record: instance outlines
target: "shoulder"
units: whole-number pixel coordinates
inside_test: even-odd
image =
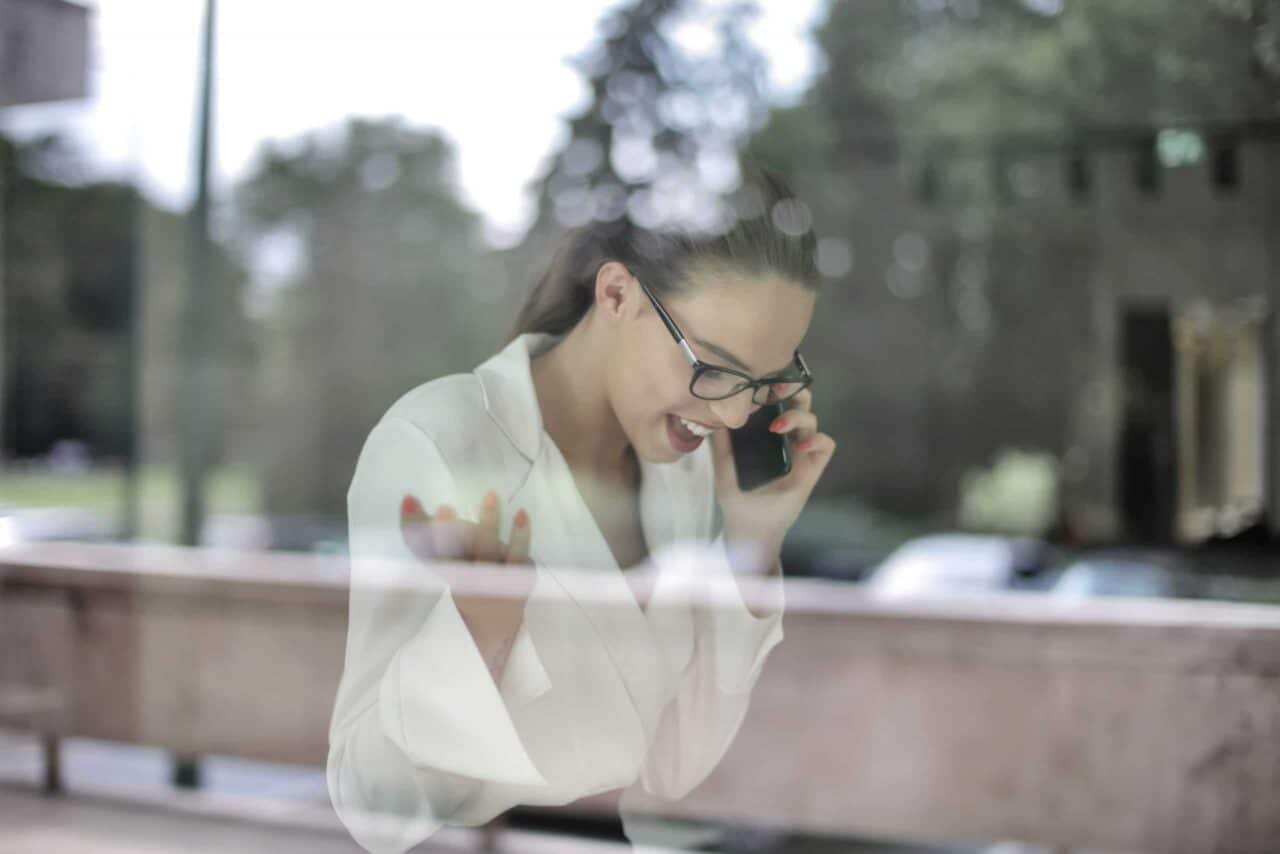
[[[461,482],[476,480],[482,483],[481,492],[490,485],[501,489],[508,481],[517,482],[525,476],[528,466],[488,412],[479,379],[474,373],[455,373],[432,379],[405,392],[384,412],[379,425],[396,424],[412,428],[412,435],[425,437],[433,446],[456,479]]]
[[[383,420],[397,419],[409,422],[434,440],[446,440],[450,434],[472,431],[488,420],[478,378],[472,373],[454,373],[427,381],[407,391],[394,401],[382,416]]]

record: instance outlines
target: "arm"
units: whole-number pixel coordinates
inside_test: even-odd
[[[489,781],[529,785],[546,784],[525,750],[494,679],[443,578],[413,555],[402,538],[399,503],[406,492],[418,495],[429,507],[445,502],[461,505],[456,482],[434,443],[412,423],[395,417],[380,421],[364,444],[348,494],[351,561],[350,605],[345,664],[330,723],[327,781],[334,808],[357,842],[370,851],[400,854],[448,823],[479,824],[511,806],[507,801],[486,802]],[[522,628],[515,641],[522,651],[507,667],[541,668]],[[511,675],[545,678],[545,673]]]
[[[680,799],[708,777],[726,753],[746,715],[752,690],[770,651],[783,639],[782,618],[785,602],[777,562],[759,615],[745,605],[733,568],[746,563],[735,550],[731,555],[721,534],[707,547],[679,546],[661,555],[662,572],[672,571],[698,581],[693,610],[693,652],[681,675],[676,693],[663,712],[639,780],[646,792],[667,799]]]

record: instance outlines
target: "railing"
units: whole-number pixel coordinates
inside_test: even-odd
[[[1017,839],[1044,844],[1151,852],[1280,851],[1280,608],[1197,601],[1061,601],[1030,593],[941,600],[880,600],[858,587],[807,579],[787,579],[786,639],[773,653],[756,688],[750,713],[728,755],[707,781],[679,803],[655,802],[651,808],[668,816],[735,821],[801,831],[960,841]],[[335,557],[113,545],[41,544],[0,550],[0,683],[16,701],[7,716],[0,688],[0,717],[45,734],[56,785],[56,738],[84,736],[161,746],[183,755],[210,753],[324,765],[330,712],[343,662],[347,610],[346,561]],[[493,594],[499,572],[469,565],[448,573],[456,598]]]

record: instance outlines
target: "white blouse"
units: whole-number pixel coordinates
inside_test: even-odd
[[[530,371],[530,359],[559,340],[546,333],[524,333],[471,372],[448,375],[422,384],[399,398],[375,425],[362,448],[348,494],[351,579],[345,664],[331,719],[326,779],[333,807],[356,841],[370,852],[404,852],[446,825],[478,826],[517,804],[562,805],[607,790],[640,785],[651,796],[680,799],[711,774],[736,734],[765,659],[782,637],[783,584],[770,584],[766,616],[756,617],[744,604],[717,525],[710,443],[668,465],[641,461],[640,513],[649,559],[656,583],[643,609],[577,488],[561,450],[545,432]],[[500,685],[491,676],[442,576],[414,558],[400,536],[400,501],[413,493],[429,512],[447,502],[471,522],[487,489],[499,494],[504,539],[520,506],[532,519],[530,554],[537,575]],[[395,588],[409,575],[419,592]]]

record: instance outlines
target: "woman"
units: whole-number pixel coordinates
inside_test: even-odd
[[[767,178],[756,209],[719,235],[658,234],[615,222],[577,230],[531,295],[506,346],[471,372],[438,378],[409,391],[390,407],[365,441],[348,495],[352,570],[346,663],[331,719],[328,783],[335,809],[356,840],[370,851],[403,852],[444,825],[481,826],[516,804],[561,805],[601,793],[681,798],[711,773],[737,732],[765,657],[782,637],[782,584],[746,602],[736,574],[780,574],[780,546],[835,450],[833,438],[818,431],[800,345],[811,320],[818,289],[813,232],[792,227],[795,201],[779,182]],[[748,492],[738,488],[728,430],[738,427],[763,403],[783,397],[787,412],[771,426],[793,443],[790,474]],[[504,611],[488,603],[483,620],[459,605],[443,575],[428,565],[438,559],[533,565],[519,594]]]

